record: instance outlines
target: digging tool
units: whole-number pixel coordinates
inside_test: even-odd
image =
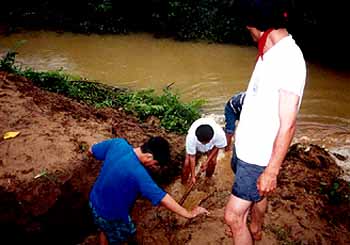
[[[182,197],[179,202],[180,205],[184,205],[183,204],[190,193],[192,191],[195,184],[192,181],[190,185]],[[215,149],[213,149],[213,150],[209,155],[206,161],[204,161],[208,164],[210,163],[216,152],[216,151],[220,150],[217,148]],[[206,170],[201,168],[203,167],[201,165],[198,172],[196,175],[196,179],[198,179],[202,172]]]
[[[195,184],[192,181],[190,185],[182,197],[179,202],[180,205],[182,206],[185,201],[192,190]],[[201,171],[199,171],[196,175],[196,179],[199,178],[199,177],[201,173]]]

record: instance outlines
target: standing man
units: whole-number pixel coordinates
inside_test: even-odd
[[[225,221],[230,226],[235,244],[252,244],[253,240],[260,240],[262,236],[262,227],[264,215],[267,207],[267,201],[266,196],[276,189],[279,171],[295,132],[297,114],[301,103],[306,76],[306,67],[302,52],[286,29],[286,24],[288,16],[288,6],[284,4],[285,0],[244,0],[241,2],[248,7],[240,10],[245,15],[246,27],[254,40],[258,45],[259,55],[247,89],[239,123],[235,133],[235,142],[236,156],[232,160],[232,166],[235,171],[235,180],[230,197],[225,210]],[[247,220],[249,212],[251,210],[251,222],[248,229]]]
[[[183,165],[182,180],[183,185],[184,184],[189,182],[193,185],[196,181],[195,167],[196,161],[196,156],[197,152],[207,153],[207,158],[205,162],[201,165],[201,171],[206,171],[206,177],[210,177],[213,175],[217,162],[217,158],[219,149],[226,147],[227,143],[225,133],[221,127],[211,118],[200,118],[193,122],[190,128],[186,137],[186,155],[185,160]]]
[[[153,205],[162,205],[168,209],[186,218],[192,218],[200,214],[207,213],[207,210],[201,207],[197,207],[191,211],[188,211],[177,203],[172,197],[163,190],[157,186],[148,173],[146,168],[150,169],[158,165],[166,164],[170,159],[169,148],[169,144],[163,137],[152,137],[140,147],[133,148],[125,139],[119,138],[110,139],[93,145],[89,151],[96,159],[103,161],[103,165],[90,194],[90,205],[94,221],[101,231],[100,236],[100,244],[120,244],[130,241],[134,236],[136,232],[136,228],[129,214],[135,202],[136,198],[140,195],[150,200]]]

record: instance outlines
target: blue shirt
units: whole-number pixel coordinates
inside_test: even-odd
[[[132,208],[135,201],[139,194],[151,201],[153,205],[158,205],[166,194],[162,189],[158,187],[137,157],[132,146],[124,139],[120,138],[116,138],[100,142],[92,146],[92,152],[96,159],[104,161],[100,172],[90,194],[90,201],[94,207],[98,215],[107,220],[114,220],[121,219],[128,223],[129,212]]]

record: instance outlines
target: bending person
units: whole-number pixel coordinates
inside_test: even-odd
[[[133,148],[124,138],[116,138],[104,141],[93,145],[90,149],[90,153],[97,159],[103,161],[103,165],[90,193],[90,205],[94,221],[101,231],[100,236],[100,244],[118,244],[129,241],[134,238],[136,231],[135,226],[131,219],[129,212],[132,208],[139,194],[151,201],[153,205],[161,205],[174,212],[186,218],[192,218],[200,214],[209,213],[206,209],[199,207],[189,211],[181,206],[168,194],[158,186],[147,172],[146,168],[150,169],[158,165],[162,165],[168,162],[170,157],[169,150],[169,143],[164,139],[160,137],[153,137],[139,147]]]

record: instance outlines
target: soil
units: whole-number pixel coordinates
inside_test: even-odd
[[[92,223],[87,203],[90,189],[101,167],[101,163],[88,156],[87,151],[90,145],[96,142],[113,137],[125,137],[132,145],[137,146],[150,136],[160,135],[168,139],[171,145],[171,164],[168,168],[157,171],[153,176],[176,200],[181,200],[188,188],[180,184],[179,175],[184,154],[184,146],[185,136],[167,132],[159,127],[159,119],[151,118],[144,122],[124,113],[123,109],[97,109],[54,93],[44,91],[34,86],[27,79],[0,71],[0,134],[10,131],[20,131],[19,135],[10,139],[0,141],[0,224],[1,244],[98,244],[96,227]],[[255,244],[350,244],[350,196],[348,183],[338,178],[343,172],[336,164],[334,158],[344,162],[344,156],[334,154],[316,145],[294,144],[290,149],[279,175],[277,190],[269,197],[269,204],[263,229],[263,239]],[[226,227],[223,216],[234,176],[230,169],[230,153],[220,152],[218,165],[212,178],[200,177],[198,181],[184,201],[184,207],[191,208],[199,204],[207,208],[211,213],[207,216],[202,216],[189,220],[174,214],[162,207],[152,207],[148,200],[138,199],[132,212],[132,217],[137,225],[137,240],[139,244],[232,244],[232,239],[225,233]]]

